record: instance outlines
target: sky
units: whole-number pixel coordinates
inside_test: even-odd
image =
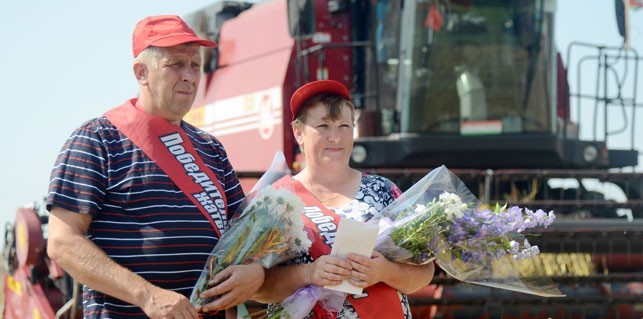
[[[4,40],[0,54],[0,95],[3,109],[0,145],[0,225],[14,221],[16,207],[41,202],[46,195],[50,172],[61,146],[72,131],[88,119],[99,116],[112,107],[122,104],[126,99],[136,96],[138,89],[132,72],[131,33],[137,21],[149,15],[166,14],[186,15],[211,4],[212,0],[157,1],[141,0],[82,1],[60,0],[54,1],[36,0],[0,1],[0,39]],[[623,40],[618,34],[614,14],[614,0],[557,0],[556,44],[564,53],[570,41],[578,41],[620,46]],[[643,55],[643,9],[631,12],[631,45]],[[643,129],[635,147],[643,152]],[[617,135],[611,145],[622,146],[622,141]],[[643,124],[643,112],[639,111],[637,122]]]

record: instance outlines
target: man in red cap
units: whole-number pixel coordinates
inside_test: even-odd
[[[206,260],[228,225],[229,218],[245,197],[221,143],[214,137],[183,121],[195,98],[201,75],[200,46],[215,47],[215,42],[199,38],[178,16],[149,16],[138,23],[133,34],[134,73],[140,88],[140,95],[77,128],[62,148],[52,172],[47,205],[49,212],[48,255],[84,286],[83,301],[84,318],[199,318],[198,312],[207,313],[232,307],[251,297],[264,281],[264,269],[256,264],[229,267],[215,276],[211,287],[201,295],[206,298],[218,296],[214,301],[196,308],[188,299],[205,265]],[[224,317],[224,312],[220,313],[201,318]]]

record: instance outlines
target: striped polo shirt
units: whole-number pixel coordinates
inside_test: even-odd
[[[92,215],[93,219],[86,236],[103,250],[116,262],[126,267],[155,285],[177,292],[189,297],[209,255],[217,242],[218,238],[210,223],[188,198],[154,162],[103,116],[89,121],[73,132],[62,148],[52,171],[46,209],[57,206],[73,212]],[[182,127],[206,165],[211,169],[226,194],[229,217],[245,198],[242,189],[221,143],[214,137],[182,121]],[[84,286],[83,298],[84,318],[147,318],[141,309]]]

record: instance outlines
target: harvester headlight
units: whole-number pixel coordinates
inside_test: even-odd
[[[367,156],[367,151],[365,147],[361,145],[355,145],[353,148],[351,156],[352,160],[356,163],[363,163]]]
[[[588,163],[592,163],[596,161],[598,157],[598,150],[596,146],[591,144],[586,146],[583,149],[583,157],[584,161]]]

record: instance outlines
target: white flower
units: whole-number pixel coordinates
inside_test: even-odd
[[[520,247],[520,244],[514,240],[510,240],[512,241],[509,243],[510,250],[508,251],[512,254],[516,254],[518,251]]]
[[[421,204],[417,204],[414,210],[416,212],[421,213],[425,211],[426,210],[426,206]]]
[[[449,203],[459,205],[463,204],[460,198],[460,197],[453,193],[447,192],[443,192],[443,193],[439,195],[439,201],[445,203]]]
[[[444,207],[444,212],[448,219],[452,220],[456,218],[460,218],[464,216],[464,212],[468,206],[462,203],[460,197],[455,194],[448,192],[443,192],[439,197],[439,201]]]
[[[278,204],[282,206],[277,209],[275,213],[279,212],[283,213],[285,233],[291,251],[296,252],[302,252],[307,251],[312,244],[304,228],[304,222],[301,216],[301,212],[303,212],[304,205],[300,198],[287,189],[280,189],[276,190],[270,187],[270,196],[282,200]]]
[[[276,189],[269,186],[262,190],[260,195],[253,198],[247,211],[259,216],[256,214],[266,214],[275,224],[280,230],[286,240],[289,253],[291,255],[301,252],[307,251],[312,244],[304,228],[304,222],[301,216],[301,212],[303,212],[304,205],[300,198],[289,190],[285,189]]]
[[[514,254],[513,253],[513,258],[516,260],[531,258],[539,254],[540,253],[539,248],[538,246],[533,246],[529,243],[527,239],[525,239],[523,245],[524,246],[522,250]]]

